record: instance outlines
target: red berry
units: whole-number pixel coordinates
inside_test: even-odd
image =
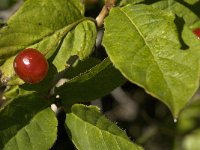
[[[193,30],[193,32],[200,40],[200,28],[197,28]]]
[[[16,57],[13,64],[14,69],[17,75],[23,80],[28,83],[37,83],[43,80],[47,74],[48,70],[48,63],[44,56],[38,51],[35,49],[29,48],[20,52]]]

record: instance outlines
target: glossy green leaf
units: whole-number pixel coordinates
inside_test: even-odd
[[[19,92],[19,96],[9,101],[4,107],[0,109],[0,149],[2,149],[11,139],[15,137],[19,130],[23,129],[21,128],[26,128],[26,126],[30,124],[31,121],[34,117],[36,115],[40,112],[48,107],[49,105],[48,101],[44,98],[38,95],[33,93],[32,94],[28,93],[30,94],[21,95]],[[55,121],[53,120],[52,119],[53,122],[52,123]]]
[[[33,150],[47,150],[52,147],[57,137],[57,120],[53,111],[49,108],[44,110],[43,110],[34,116],[28,124],[17,132],[17,134],[10,139],[6,144],[4,147],[4,150],[11,150],[15,149],[16,150],[28,150],[26,149]]]
[[[89,106],[79,105],[77,104],[72,106],[72,112],[68,114],[67,115],[66,124],[68,127],[70,131],[72,136],[72,140],[78,150],[103,150],[107,149],[112,150],[140,150],[144,149],[140,147],[130,141],[125,132],[121,129],[114,123],[111,122],[100,113],[97,107],[93,106]]]
[[[63,41],[58,53],[55,58],[53,62],[53,64],[57,67],[58,71],[61,71],[65,69],[67,60],[72,56],[78,56],[79,59],[82,60],[88,57],[92,51],[93,48],[95,44],[97,31],[96,30],[96,25],[91,21],[87,21],[87,20],[78,24],[75,28],[75,29],[69,32]]]
[[[104,61],[87,71],[75,77],[68,81],[60,87],[56,88],[55,93],[60,96],[61,100],[65,103],[85,102],[97,99],[107,94],[115,88],[119,86],[125,82],[125,80],[118,70],[115,69],[109,59],[105,59]]]
[[[175,118],[178,117],[179,113],[185,106],[197,89],[199,85],[199,63],[196,55],[195,55],[189,50],[181,50],[174,21],[175,17],[174,14],[168,11],[164,11],[145,5],[129,5],[122,8],[113,8],[105,21],[105,35],[103,41],[103,43],[110,58],[113,63],[121,72],[126,78],[132,82],[137,84],[145,89],[149,93],[163,102],[168,106]]]

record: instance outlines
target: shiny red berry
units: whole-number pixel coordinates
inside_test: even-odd
[[[193,32],[198,38],[199,40],[200,38],[200,28],[197,28],[193,30]]]
[[[13,66],[16,73],[21,79],[28,83],[33,83],[31,84],[37,83],[43,80],[47,74],[48,70],[48,63],[44,56],[38,51],[35,49],[29,48],[20,52],[16,57],[13,63]]]

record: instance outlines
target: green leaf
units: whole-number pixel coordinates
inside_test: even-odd
[[[185,22],[186,25],[190,26],[195,25],[198,21],[199,23],[199,19],[197,15],[188,8],[178,2],[174,1],[171,3],[170,4],[167,0],[163,0],[153,4],[152,6],[160,9],[165,10],[171,11],[177,15],[178,16],[183,18]]]
[[[93,67],[94,67],[100,63],[101,61],[101,60],[94,57],[90,57],[84,60],[80,60],[76,63],[67,69],[65,73],[65,77],[68,79],[71,79],[75,77],[76,76],[78,76],[83,73],[89,70]]]
[[[29,91],[19,88],[19,86],[15,85],[17,86],[7,86],[4,92],[3,91],[3,95],[5,99],[5,100],[10,102],[12,100],[18,98],[16,97],[27,95],[33,93],[32,91]]]
[[[193,54],[190,50],[180,50],[180,46],[174,21],[174,14],[168,11],[164,11],[145,5],[129,5],[122,8],[114,8],[110,11],[110,15],[105,19],[105,34],[103,39],[103,43],[110,58],[113,63],[127,79],[137,84],[145,89],[149,93],[163,102],[168,106],[175,118],[177,118],[180,112],[185,106],[197,89],[199,85],[199,64],[197,56]]]
[[[4,96],[6,100],[10,100],[16,98],[19,94],[19,87],[17,86],[12,86],[5,88],[5,91],[3,92],[3,96]]]
[[[7,26],[3,28],[0,32],[0,59],[4,59],[8,56],[15,54],[18,51],[27,47],[29,47],[44,40],[44,38],[50,36],[55,33],[55,32],[80,19],[83,17],[84,9],[82,3],[78,0],[59,0],[55,1],[51,0],[30,0],[25,2],[17,12],[11,17],[7,23]],[[42,50],[45,51],[47,50]]]
[[[33,150],[46,150],[50,148],[51,148],[55,141],[57,136],[57,120],[53,111],[49,108],[48,108],[44,110],[35,115],[31,120],[29,124],[28,124],[17,132],[17,134],[10,139],[6,144],[4,148],[4,150],[11,150],[15,149],[16,150],[28,150],[26,149]]]
[[[41,111],[47,108],[49,105],[48,101],[44,98],[34,93],[22,95],[18,94],[20,95],[14,99],[10,100],[4,107],[0,109],[0,149],[2,149],[18,132],[20,130],[30,124],[32,118]]]
[[[72,112],[68,114],[67,115],[66,124],[70,131],[72,136],[72,140],[78,150],[103,150],[107,149],[112,150],[140,150],[144,149],[140,147],[130,141],[125,132],[121,129],[115,124],[111,122],[102,115],[99,111],[97,107],[93,106],[89,106],[79,105],[77,104],[72,106]]]
[[[185,23],[186,24],[183,24],[184,27],[182,31],[180,31],[182,36],[183,41],[189,46],[191,51],[195,53],[193,54],[198,56],[200,55],[200,51],[199,50],[200,44],[199,40],[196,35],[192,32],[193,29],[198,28],[200,27],[200,18],[193,12],[188,8],[178,2],[174,1],[174,2],[169,4],[168,1],[161,1],[151,5],[154,7],[164,10],[170,11],[177,15],[179,17],[183,19]],[[179,28],[179,26],[176,27]]]
[[[43,0],[30,0],[25,2],[22,6],[8,21],[7,26],[3,27],[0,31],[0,59],[1,65],[0,70],[2,71],[3,75],[1,80],[2,82],[8,79],[15,80],[14,75],[13,65],[12,63],[17,52],[26,48],[36,48],[44,54],[47,59],[60,50],[60,46],[62,48],[63,40],[69,31],[74,29],[78,24],[87,19],[83,17],[84,10],[83,3],[79,0],[59,0],[55,1]],[[84,52],[85,57],[91,50],[93,40],[91,40],[90,45],[83,48],[88,48]],[[87,27],[91,29],[94,25],[90,21]],[[21,84],[21,81],[16,80],[15,84]],[[80,51],[81,59],[83,54]],[[87,21],[81,24],[87,24]],[[81,41],[85,43],[85,40]],[[63,66],[66,64],[63,62]],[[77,50],[82,50],[81,48]],[[95,36],[95,32],[93,35]]]
[[[68,81],[63,85],[59,87],[55,90],[55,93],[60,96],[61,100],[65,103],[69,103],[82,102],[91,101],[101,97],[107,94],[111,91],[118,86],[119,86],[125,82],[125,80],[118,70],[115,69],[111,63],[109,59],[105,59],[104,61],[87,71],[75,77]]]
[[[78,56],[80,60],[82,60],[89,56],[92,51],[93,47],[94,47],[97,33],[96,29],[96,25],[91,21],[87,20],[80,23],[76,26],[74,30],[70,31],[69,31],[62,44],[57,55],[56,56],[53,62],[53,64],[57,67],[58,71],[61,71],[65,69],[67,60],[71,57],[69,56],[74,56],[74,55]]]

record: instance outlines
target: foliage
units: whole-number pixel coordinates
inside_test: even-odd
[[[60,123],[58,112],[54,113],[49,107],[55,104],[65,110],[66,118],[62,124],[76,149],[85,150],[89,149],[94,150],[99,149],[140,150],[145,149],[144,140],[160,130],[160,124],[140,137],[135,136],[136,141],[132,142],[125,131],[109,120],[94,106],[87,106],[87,104],[110,93],[114,89],[122,85],[127,81],[140,87],[147,93],[155,98],[168,107],[174,119],[178,121],[177,125],[171,124],[170,129],[173,133],[173,149],[198,149],[199,144],[195,145],[195,139],[200,138],[200,132],[198,127],[199,97],[193,98],[199,87],[200,69],[199,56],[200,40],[192,31],[200,26],[199,13],[196,8],[200,6],[200,1],[196,0],[156,0],[152,1],[144,0],[108,0],[102,1],[89,0],[85,2],[81,0],[26,0],[16,12],[10,17],[5,25],[0,26],[0,81],[1,89],[5,89],[1,94],[0,107],[0,149],[15,149],[24,150],[28,149],[39,150],[49,149],[56,143]],[[40,51],[48,61],[49,65],[48,75],[42,82],[35,84],[27,84],[17,76],[13,68],[13,60],[19,52],[27,48],[33,48]],[[96,5],[103,8],[95,16],[87,13],[95,11]],[[168,113],[165,117],[169,119],[172,116]],[[193,103],[187,110],[188,102]],[[105,30],[103,35],[101,29]]]

